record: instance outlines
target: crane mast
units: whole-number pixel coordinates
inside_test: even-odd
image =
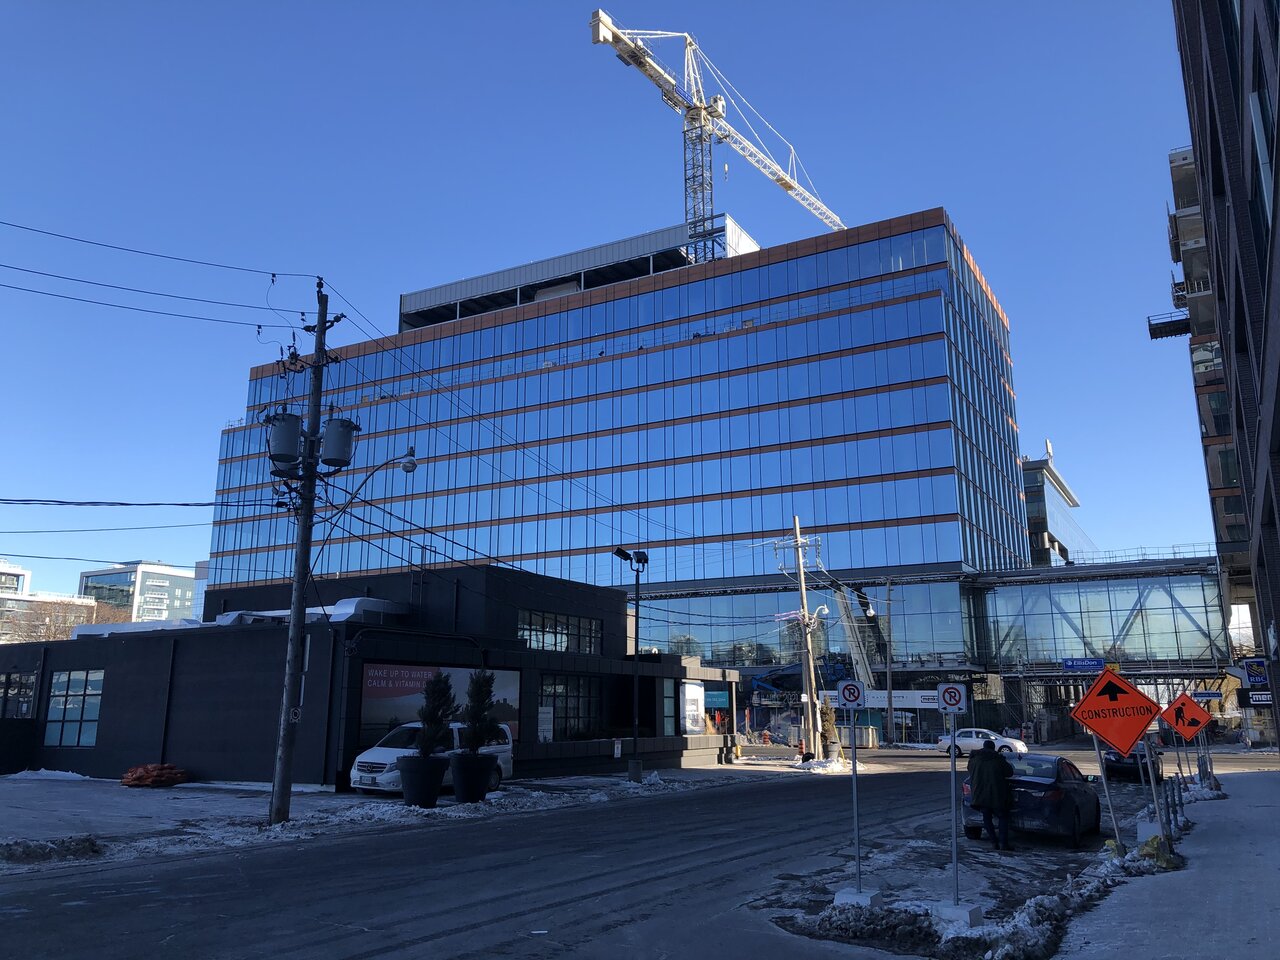
[[[832,229],[844,229],[843,223],[820,199],[796,180],[795,168],[797,161],[792,147],[787,170],[778,164],[758,137],[753,139],[740,133],[727,121],[724,95],[705,96],[701,65],[706,59],[689,33],[619,29],[604,10],[596,10],[591,19],[593,43],[610,45],[623,63],[635,67],[657,87],[663,100],[684,119],[685,212],[689,238],[688,252],[693,262],[702,262],[724,256],[723,242],[714,229],[712,141],[726,143]],[[645,39],[681,39],[684,45],[683,77],[678,80],[645,44]]]

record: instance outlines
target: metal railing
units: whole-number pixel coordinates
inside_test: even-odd
[[[1134,560],[1192,559],[1217,557],[1217,547],[1215,543],[1203,543],[1181,544],[1163,547],[1139,547],[1120,550],[1098,551],[1076,554],[1072,556],[1072,565],[1113,563]]]

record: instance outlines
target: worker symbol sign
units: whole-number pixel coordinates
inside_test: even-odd
[[[958,714],[967,711],[967,692],[964,684],[954,683],[946,683],[937,685],[938,709],[945,714]]]
[[[856,709],[863,706],[865,690],[862,683],[854,680],[844,680],[838,686],[838,705],[843,708],[850,709]]]
[[[1205,728],[1211,717],[1194,699],[1183,693],[1168,706],[1161,716],[1185,741],[1190,741]]]
[[[1109,670],[1104,670],[1072,711],[1071,717],[1124,756],[1130,753],[1151,722],[1160,712],[1158,704],[1125,679]]]

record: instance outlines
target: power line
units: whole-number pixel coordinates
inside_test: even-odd
[[[0,283],[1,288],[83,303],[103,306],[141,313],[247,327],[287,329],[297,329],[293,324],[261,323],[171,312],[74,296],[8,284]]]
[[[115,527],[75,528],[14,530],[0,530],[0,535],[53,534],[100,532],[109,532],[187,528],[212,526],[212,520],[207,522]]]
[[[14,557],[22,559],[34,559],[60,561],[70,561],[107,564],[124,566],[136,562],[135,560],[124,561],[113,559],[92,558],[69,556],[53,556],[10,553],[5,552],[4,557]],[[143,561],[148,563],[179,568],[194,568],[194,563],[172,563],[165,561]]]
[[[154,252],[68,235],[7,221],[0,220],[0,225],[52,237],[118,251],[172,261],[274,277],[284,277],[312,279],[316,275],[308,273],[294,273],[253,268]]]
[[[258,305],[201,298],[131,287],[42,271],[8,264],[0,263],[0,268],[50,278],[127,292],[192,302],[279,313],[279,309],[268,305]],[[291,310],[292,313],[307,314],[316,311]]]
[[[220,504],[216,501],[202,502],[135,502],[113,501],[82,501],[24,498],[0,498],[0,505],[68,506],[85,507],[208,507],[225,506],[229,507],[248,506],[275,506],[275,500],[263,500],[243,501],[233,504]]]

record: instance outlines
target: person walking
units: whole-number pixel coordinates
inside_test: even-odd
[[[986,740],[982,749],[971,753],[968,763],[971,793],[971,807],[982,812],[985,831],[997,849],[1009,851],[1013,849],[1008,841],[1009,825],[1013,804],[1013,789],[1010,780],[1014,773],[1013,768],[1007,759],[996,751],[994,741]]]

